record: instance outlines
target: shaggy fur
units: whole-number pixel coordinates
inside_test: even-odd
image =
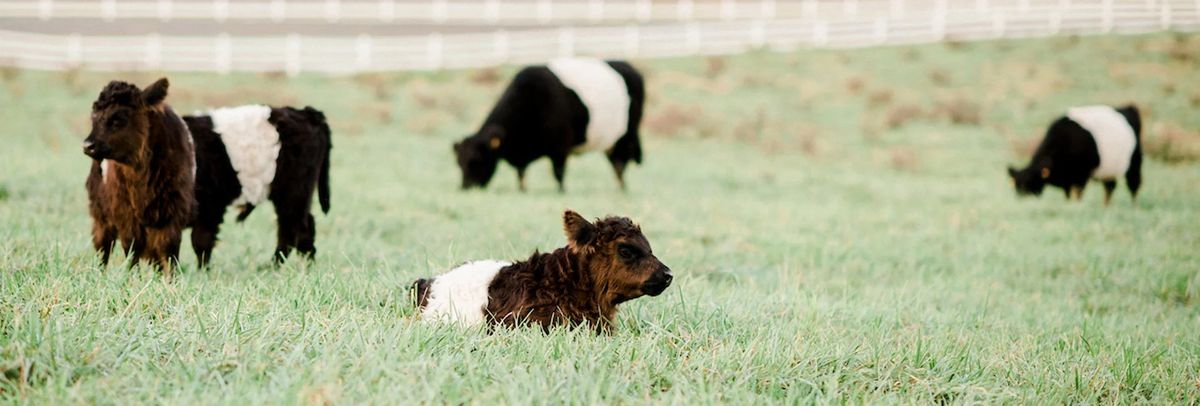
[[[322,211],[327,213],[330,207],[329,186],[329,158],[331,147],[331,134],[323,113],[311,107],[297,109],[289,107],[244,106],[239,108],[213,110],[211,116],[198,115],[183,117],[196,139],[196,153],[199,158],[196,186],[197,213],[192,224],[192,243],[201,267],[207,266],[226,210],[229,205],[238,205],[242,208],[237,218],[239,222],[248,217],[257,203],[265,199],[273,202],[278,220],[277,245],[273,257],[277,263],[284,261],[293,249],[310,258],[315,254],[315,222],[310,212],[313,193],[317,192]]]
[[[629,161],[641,163],[642,153],[638,133],[645,95],[642,76],[626,62],[610,61],[599,67],[600,62],[568,61],[561,60],[550,66],[530,66],[518,73],[477,132],[455,144],[454,149],[462,175],[462,189],[487,187],[500,160],[504,160],[516,168],[520,189],[525,190],[524,174],[527,165],[542,157],[549,157],[560,191],[564,189],[563,183],[567,157],[575,152],[603,148],[616,174],[620,186],[624,188],[623,172]],[[619,110],[627,105],[628,113],[623,115]]]
[[[485,267],[461,268],[432,280],[419,280],[414,283],[416,304],[422,311],[422,318],[426,320],[447,320],[470,325],[484,322],[489,326],[515,326],[525,324],[537,324],[547,331],[554,326],[572,326],[587,325],[601,332],[610,332],[619,304],[645,295],[658,296],[669,286],[672,280],[672,271],[655,257],[648,242],[637,225],[625,217],[610,217],[591,223],[573,211],[564,213],[564,228],[568,241],[567,246],[548,253],[534,253],[529,259],[495,269],[500,264],[492,263]],[[438,304],[440,292],[455,290],[465,293],[458,302],[471,305],[450,311]],[[489,279],[491,272],[495,272],[488,285],[485,296],[481,296],[477,287],[481,281]],[[451,287],[455,280],[465,281],[462,288]],[[457,272],[476,272],[469,278]],[[481,310],[473,308],[479,303],[486,304]],[[454,278],[442,284],[442,278]]]
[[[269,121],[272,111],[271,107],[260,105],[249,105],[237,107],[213,109],[207,113],[212,122],[212,131],[218,134],[225,147],[225,151],[241,186],[241,195],[230,204],[241,206],[248,204],[256,205],[265,200],[276,171],[276,163],[280,148],[280,135],[276,129]]]
[[[134,264],[144,259],[153,262],[168,279],[173,273],[173,267],[177,262],[182,229],[186,226],[192,215],[195,165],[193,147],[188,129],[170,107],[164,103],[169,83],[164,77],[144,90],[126,82],[114,81],[107,85],[93,104],[91,118],[92,130],[83,143],[84,152],[94,160],[86,184],[89,200],[89,212],[93,219],[92,238],[94,248],[101,253],[102,263],[107,264],[114,244],[118,239]]]
[[[1071,109],[1053,123],[1027,166],[1022,169],[1008,168],[1009,175],[1019,195],[1040,195],[1047,184],[1062,188],[1068,199],[1080,199],[1088,181],[1094,179],[1101,181],[1105,188],[1104,204],[1108,205],[1117,183],[1116,178],[1123,173],[1131,194],[1135,200],[1141,183],[1141,172],[1142,151],[1140,145],[1141,120],[1137,108],[1133,106],[1118,108],[1102,106]]]

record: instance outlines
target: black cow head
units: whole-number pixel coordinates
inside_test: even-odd
[[[143,90],[132,84],[119,81],[112,81],[104,88],[93,105],[91,116],[92,130],[82,144],[84,153],[96,160],[109,159],[126,164],[133,164],[146,148],[152,111],[158,108],[167,95],[168,81],[164,77]]]
[[[1050,167],[1039,167],[1035,165],[1030,165],[1029,167],[1019,170],[1013,167],[1008,167],[1008,173],[1018,195],[1023,196],[1033,195],[1038,197],[1043,192],[1047,179],[1050,175]]]
[[[457,157],[457,162],[462,173],[462,190],[476,187],[481,188],[486,187],[495,172],[500,156],[499,150],[503,139],[503,129],[493,126],[488,126],[475,135],[469,136],[454,145],[454,151]]]

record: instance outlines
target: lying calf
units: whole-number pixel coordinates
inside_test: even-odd
[[[610,330],[619,304],[645,295],[656,296],[662,293],[672,282],[672,272],[652,254],[651,247],[638,226],[626,217],[610,217],[590,223],[574,211],[565,211],[564,224],[568,245],[545,254],[535,252],[528,260],[515,263],[499,261],[479,261],[467,263],[433,279],[420,279],[414,283],[417,305],[423,320],[447,321],[470,325],[486,324],[490,327],[497,325],[512,326],[529,323],[541,325],[547,331],[554,325],[575,326],[586,323],[601,332]]]

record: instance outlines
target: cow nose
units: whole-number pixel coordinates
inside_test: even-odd
[[[663,277],[663,279],[664,283],[668,283],[669,284],[673,279],[673,275],[670,269],[668,268],[664,268],[665,269],[661,270]]]
[[[95,152],[95,146],[94,142],[90,141],[84,141],[82,145],[84,153],[88,155],[93,155]]]

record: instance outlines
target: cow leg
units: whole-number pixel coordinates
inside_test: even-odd
[[[566,160],[566,156],[552,157],[551,156],[553,171],[555,178],[558,183],[558,188],[560,193],[565,192],[564,181]]]
[[[145,245],[144,236],[134,237],[122,235],[119,237],[127,259],[129,268],[135,267],[140,261],[143,254]]]
[[[614,157],[612,153],[608,154],[608,159],[610,162],[616,175],[619,186],[622,191],[626,191],[626,186],[625,182],[623,178],[623,173],[626,167],[627,161],[625,160]]]
[[[279,265],[286,261],[292,250],[296,239],[296,235],[295,231],[298,220],[291,216],[286,216],[280,212],[278,219],[277,228],[277,246],[274,252],[273,259],[275,264]]]
[[[274,260],[277,265],[283,263],[301,240],[301,237],[304,233],[306,220],[311,216],[307,213],[308,209],[307,205],[284,201],[277,201],[275,206],[278,217],[278,234],[277,247],[274,254]],[[311,240],[309,246],[304,248],[311,249]]]
[[[1116,187],[1116,180],[1105,180],[1103,184],[1105,191],[1104,201],[1104,205],[1107,206],[1110,204],[1112,194]]]
[[[198,215],[192,229],[191,236],[191,241],[193,249],[196,255],[198,264],[196,269],[202,269],[206,268],[211,258],[211,254],[217,241],[217,237],[225,212],[225,207],[215,208],[202,209]]]
[[[297,251],[310,261],[314,259],[316,251],[314,243],[315,241],[315,219],[310,213],[306,213],[296,233],[296,239],[295,244]]]
[[[197,258],[197,268],[202,269],[206,268],[211,257],[212,252],[216,242],[219,229],[219,224],[197,224],[192,228],[191,239],[193,249]]]
[[[94,248],[101,254],[101,263],[103,267],[107,267],[110,257],[112,251],[116,242],[117,236],[116,229],[97,221],[93,223],[92,240]]]
[[[1140,152],[1134,154],[1129,168],[1125,177],[1127,182],[1127,186],[1131,193],[1133,200],[1136,201],[1137,194],[1140,187],[1141,181],[1140,167],[1142,158]]]
[[[146,232],[147,241],[146,248],[146,257],[155,265],[159,268],[159,272],[169,281],[173,279],[175,266],[178,262],[178,255],[182,239],[181,230],[177,228],[162,228],[160,229],[151,229]]]
[[[184,233],[178,228],[160,228],[152,230],[146,236],[152,246],[152,250],[155,254],[155,260],[158,266],[158,270],[169,281],[175,277],[175,268],[179,263],[179,247],[184,239]]]
[[[521,192],[526,192],[525,172],[526,168],[525,166],[516,167],[518,179],[518,187]]]
[[[1086,184],[1081,184],[1075,185],[1070,186],[1070,193],[1069,195],[1072,200],[1081,201],[1082,199],[1083,191]]]

